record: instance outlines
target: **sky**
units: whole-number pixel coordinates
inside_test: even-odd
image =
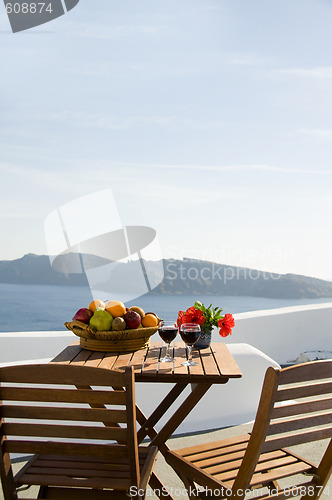
[[[28,253],[45,254],[44,220],[58,207],[79,197],[111,188],[123,224],[150,226],[156,230],[163,258],[191,257],[278,273],[292,273],[332,280],[331,196],[332,178],[332,3],[327,0],[149,0],[80,0],[79,4],[64,16],[36,28],[12,34],[4,7],[0,7],[0,243],[0,260],[17,259]],[[107,221],[113,214],[99,213]]]

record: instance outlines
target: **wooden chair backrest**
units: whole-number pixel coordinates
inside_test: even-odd
[[[304,443],[330,438],[330,442],[318,468],[323,472],[324,480],[327,480],[332,471],[332,360],[317,361],[305,363],[281,369],[270,367],[266,372],[259,405],[251,436],[234,488],[241,488],[245,483],[247,488],[260,455],[260,454]]]
[[[25,365],[5,367],[0,368],[0,464],[3,483],[12,477],[10,453],[82,456],[89,457],[101,457],[107,459],[120,459],[125,458],[130,461],[130,471],[132,485],[139,485],[139,470],[134,385],[134,377],[132,367],[128,367],[124,373],[94,367],[53,364],[43,365]]]

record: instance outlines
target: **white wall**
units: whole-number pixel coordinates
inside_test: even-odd
[[[47,332],[18,332],[0,333],[0,363],[5,363],[20,362],[29,360],[44,359],[52,359],[67,346],[77,338],[71,331],[55,332],[45,331]]]
[[[269,310],[241,313],[234,315],[236,325],[233,330],[233,334],[225,339],[220,338],[216,330],[213,334],[213,341],[223,341],[228,344],[237,343],[247,343],[257,348],[281,364],[307,361],[311,359],[322,358],[332,358],[332,303],[302,306],[290,307]]]

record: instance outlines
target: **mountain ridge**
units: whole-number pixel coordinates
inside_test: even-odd
[[[306,276],[289,273],[281,275],[255,269],[233,266],[195,259],[185,258],[181,259],[163,259],[164,271],[164,280],[149,293],[156,294],[193,295],[212,295],[247,296],[277,298],[332,298],[332,282]],[[31,284],[70,286],[89,286],[85,274],[75,274],[58,272],[52,269],[48,255],[26,254],[20,259],[0,261],[0,283],[15,284]]]

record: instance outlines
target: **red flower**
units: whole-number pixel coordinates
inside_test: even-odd
[[[178,314],[177,323],[178,327],[180,327],[182,323],[182,319],[184,315],[185,314],[183,310],[180,310]]]
[[[181,323],[195,323],[201,325],[205,322],[205,318],[202,311],[201,310],[197,310],[193,305],[192,307],[190,307],[182,317],[182,319]]]
[[[219,333],[221,337],[226,337],[231,334],[232,334],[232,329],[235,325],[235,322],[233,317],[232,314],[225,314],[224,318],[219,319],[218,323],[218,327],[220,327],[220,329]]]
[[[196,310],[194,306],[193,306],[189,308],[185,312],[181,310],[179,311],[177,320],[177,324],[180,328],[181,324],[188,323],[195,323],[201,325],[205,322],[205,318],[202,311],[200,310]]]

